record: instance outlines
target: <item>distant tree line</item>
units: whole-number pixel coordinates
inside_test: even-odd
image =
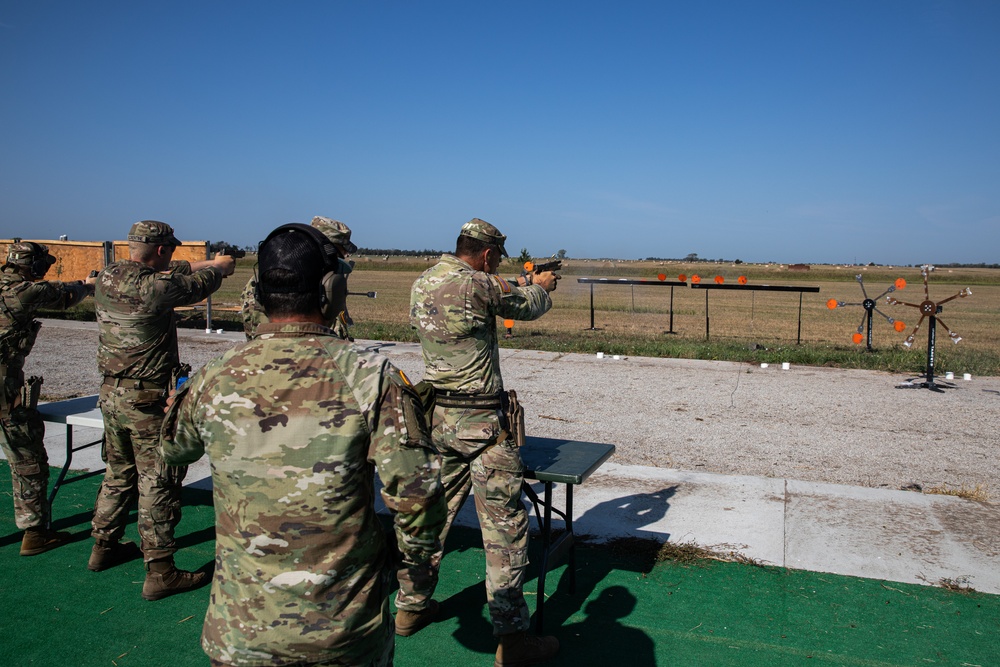
[[[744,263],[741,259],[729,260],[723,258],[713,259],[699,257],[697,253],[691,253],[683,258],[673,258],[651,257],[645,258],[645,261],[666,261],[692,263],[700,262],[711,263],[727,263],[740,264]]]
[[[425,249],[421,250],[380,249],[376,248],[369,248],[359,247],[357,251],[352,254],[359,255],[403,256],[412,257],[443,255],[446,251]]]

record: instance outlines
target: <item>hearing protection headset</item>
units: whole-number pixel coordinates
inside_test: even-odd
[[[311,226],[299,223],[290,223],[281,226],[272,231],[259,247],[258,258],[263,253],[265,246],[275,238],[288,233],[300,233],[308,239],[323,259],[322,276],[318,285],[321,317],[328,322],[333,322],[340,313],[346,311],[347,280],[337,248],[323,233]],[[255,290],[255,297],[259,302],[262,292],[304,292],[309,290],[298,287],[281,289],[265,288],[258,275]],[[277,266],[268,268],[283,268],[293,271],[302,272],[302,266],[286,260],[287,265]]]

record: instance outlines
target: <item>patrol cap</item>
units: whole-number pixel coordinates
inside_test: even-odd
[[[147,220],[134,223],[130,229],[127,240],[131,242],[137,242],[168,246],[179,246],[183,244],[174,236],[174,231],[172,227],[166,223],[157,221]]]
[[[505,249],[504,244],[507,237],[501,233],[496,227],[489,223],[478,218],[474,218],[463,225],[459,235],[469,236],[489,244],[493,244],[498,246],[502,255],[505,257],[509,256]]]
[[[45,268],[52,265],[56,262],[56,258],[49,253],[46,245],[33,242],[22,242],[14,242],[8,246],[6,263],[12,265],[28,267],[32,267],[35,262],[40,262],[44,264]]]
[[[357,250],[357,246],[351,240],[352,231],[347,225],[342,222],[321,216],[316,216],[312,219],[311,226],[316,228],[320,231],[336,245],[341,247],[349,254],[354,254]]]

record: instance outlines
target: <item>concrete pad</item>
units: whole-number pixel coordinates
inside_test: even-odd
[[[783,563],[783,514],[784,500],[782,480],[741,476],[729,476],[636,466],[621,466],[609,462],[576,490],[576,532],[601,539],[625,536],[657,538],[677,543],[693,542],[720,551],[736,551],[756,560],[778,565]]]
[[[1000,593],[1000,542],[996,527],[1000,525],[1000,508],[952,497],[906,492],[789,481],[787,485],[786,538],[786,566],[795,568],[912,583],[937,583],[944,579],[963,581],[983,592]]]

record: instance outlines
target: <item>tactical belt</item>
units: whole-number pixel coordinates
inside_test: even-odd
[[[105,376],[102,384],[122,388],[131,389],[158,390],[162,391],[166,389],[166,383],[161,381],[157,382],[145,379],[140,379],[124,377]]]
[[[505,394],[478,395],[444,391],[439,390],[435,392],[435,405],[440,407],[459,408],[489,409],[498,410],[503,409],[503,403],[502,399]]]

